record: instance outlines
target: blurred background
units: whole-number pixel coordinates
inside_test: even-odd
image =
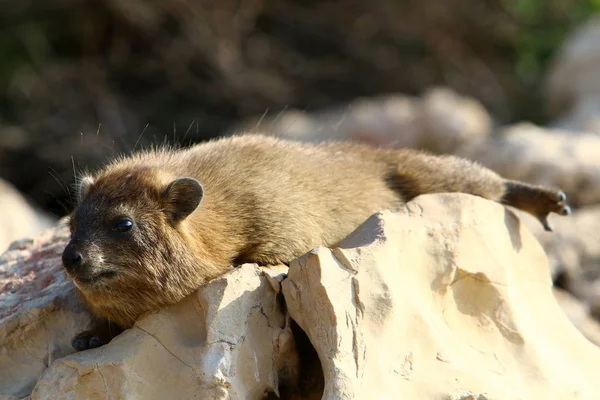
[[[545,79],[558,50],[572,31],[589,19],[600,6],[599,0],[418,0],[273,1],[111,0],[26,0],[17,2],[0,1],[0,177],[8,180],[42,209],[62,217],[71,203],[63,187],[73,182],[73,166],[93,168],[109,156],[163,140],[185,144],[222,134],[246,119],[258,115],[274,116],[291,109],[312,112],[347,104],[356,98],[395,93],[418,95],[432,86],[443,85],[481,102],[498,125],[526,119],[542,125],[553,119],[545,93]]]
[[[584,328],[585,315],[600,317],[600,123],[600,16],[600,0],[301,0],[208,0],[38,0],[0,1],[0,249],[5,249],[12,240],[32,235],[72,210],[71,188],[76,170],[92,170],[112,156],[163,142],[184,146],[213,137],[250,129],[303,140],[338,138],[363,141],[388,146],[405,146],[464,156],[478,161],[509,178],[559,187],[566,191],[576,212],[569,218],[552,217],[555,234],[545,234],[537,223],[522,217],[545,248],[556,284],[568,290],[561,300],[580,329],[600,344],[600,326]]]

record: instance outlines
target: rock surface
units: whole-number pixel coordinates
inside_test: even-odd
[[[454,153],[464,146],[479,142],[488,138],[492,130],[492,122],[490,116],[482,105],[474,99],[461,96],[448,88],[436,88],[426,91],[423,97],[420,121],[424,130],[424,136],[418,147],[438,153]]]
[[[0,258],[0,398],[6,399],[21,398],[29,394],[35,385],[41,373],[56,359],[72,353],[71,338],[89,324],[89,317],[71,281],[66,278],[60,261],[60,257],[68,236],[68,230],[64,224],[58,228],[46,231],[34,240],[17,243]]]
[[[597,228],[600,224],[600,205],[593,205],[576,210],[569,218],[550,217],[554,232],[546,232],[535,218],[523,212],[517,211],[518,215],[544,248],[547,254],[552,275],[559,285],[568,291],[559,298],[565,311],[579,329],[593,342],[600,345],[600,337],[595,334],[600,316],[600,232]]]
[[[557,216],[551,216],[551,225],[555,231],[547,233],[535,218],[519,210],[517,213],[544,248],[549,259],[552,275],[557,279],[561,274],[570,281],[568,290],[579,296],[585,290],[581,290],[582,285],[588,285],[600,279],[600,232],[598,228],[600,221],[600,205],[594,205],[577,210],[567,218],[561,218]]]
[[[567,291],[555,288],[553,292],[556,299],[564,311],[571,322],[582,332],[585,337],[597,346],[600,346],[600,324],[591,316],[589,307],[582,303]]]
[[[286,269],[276,268],[262,270],[253,265],[244,265],[224,277],[214,280],[183,301],[160,312],[142,317],[135,325],[104,347],[72,355],[57,361],[43,374],[30,399],[83,399],[91,398],[124,399],[134,398],[147,399],[186,398],[207,399],[260,399],[268,393],[279,394],[279,384],[293,385],[297,375],[297,356],[289,323],[277,299],[278,283]]]
[[[3,279],[0,368],[0,399],[17,399],[31,394],[31,399],[103,398],[138,398],[259,399],[263,398],[310,399],[391,398],[416,399],[594,399],[600,388],[600,373],[596,367],[600,351],[573,326],[555,300],[546,256],[534,237],[512,212],[498,204],[469,195],[443,194],[420,196],[398,211],[375,214],[335,249],[317,248],[291,263],[287,279],[285,267],[261,268],[248,263],[207,284],[178,304],[143,316],[135,325],[104,347],[74,354],[68,344],[73,335],[87,326],[88,318],[70,282],[65,279],[58,257],[67,237],[64,225],[43,235],[27,248],[10,250],[0,261],[0,275]],[[600,329],[589,317],[588,309],[560,291],[556,293],[573,321],[594,342]]]
[[[554,298],[546,258],[540,246],[514,215],[500,205],[467,195],[440,195],[418,197],[398,214],[384,213],[374,216],[336,249],[317,249],[292,263],[283,290],[291,317],[304,329],[319,354],[326,383],[323,399],[378,398],[431,399],[567,399],[593,399],[600,389],[600,373],[595,366],[600,356],[600,350],[584,338],[567,319]]]

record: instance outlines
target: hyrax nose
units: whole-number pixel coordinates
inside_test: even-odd
[[[82,265],[83,261],[83,256],[75,247],[71,242],[64,250],[62,255],[62,259],[64,267],[70,270],[74,269]]]

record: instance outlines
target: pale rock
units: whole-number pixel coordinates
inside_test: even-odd
[[[593,95],[588,95],[585,99],[578,101],[576,106],[571,108],[569,113],[566,114],[559,118],[553,120],[548,126],[554,129],[559,129],[567,131],[574,135],[578,135],[587,132],[596,134],[600,134],[600,93]]]
[[[325,140],[352,140],[387,146],[415,147],[420,143],[422,131],[420,116],[420,104],[418,99],[402,95],[391,95],[372,98],[360,98],[342,107],[337,107],[309,113],[298,110],[286,110],[271,117],[264,116],[253,118],[237,127],[235,132],[244,131],[254,131],[288,139],[317,142]]]
[[[71,338],[89,324],[89,316],[71,281],[66,278],[60,261],[60,257],[68,236],[68,230],[64,223],[59,227],[45,232],[34,240],[15,243],[12,249],[4,253],[0,259],[0,398],[6,399],[21,398],[30,393],[41,373],[56,359],[74,352],[71,346]]]
[[[418,147],[423,138],[423,129],[420,118],[421,103],[419,99],[405,95],[394,94],[370,98],[363,98],[353,101],[343,112],[341,121],[336,128],[339,133],[338,139],[364,142],[379,146],[398,147]]]
[[[459,151],[459,155],[475,160],[499,173],[504,177],[559,188],[566,192],[570,205],[584,205],[600,203],[600,136],[593,134],[581,134],[575,136],[563,131],[546,129],[527,123],[522,123],[506,128],[498,135],[489,140],[466,146]]]
[[[550,216],[550,221],[553,231],[549,232],[545,231],[537,219],[523,211],[515,210],[546,251],[549,261],[550,269],[553,277],[558,278],[562,274],[562,280],[566,279],[569,291],[574,293],[578,296],[585,297],[586,287],[600,279],[600,232],[597,228],[600,224],[600,205],[593,205],[574,211],[572,215],[567,217],[562,217],[555,215]],[[600,292],[598,297],[600,305]]]
[[[488,138],[492,130],[492,122],[490,116],[482,105],[474,99],[461,96],[448,88],[436,88],[428,90],[423,96],[422,113],[421,121],[425,132],[420,147],[439,153],[453,153],[465,145],[479,142]]]
[[[426,91],[422,99],[398,94],[393,94],[369,98],[359,98],[345,106],[308,113],[297,110],[287,110],[270,117],[265,115],[251,119],[238,126],[235,131],[255,131],[289,139],[315,142],[334,139],[358,141],[380,146],[420,148],[440,153],[449,153],[466,144],[479,141],[489,136],[491,132],[491,119],[485,109],[475,100],[460,96],[449,89],[440,87]]]
[[[533,218],[527,215],[521,216],[546,250],[554,276],[560,280],[561,285],[577,298],[582,301],[596,319],[600,319],[600,232],[597,228],[600,224],[600,205],[586,207],[576,211],[569,218],[554,218],[552,222],[554,233],[548,233],[537,227]]]
[[[27,201],[14,187],[4,180],[0,179],[0,253],[5,251],[13,241],[29,238],[37,235],[42,231],[52,226],[55,222],[51,217],[30,205]]]
[[[330,127],[318,125],[313,115],[303,111],[295,109],[287,109],[280,112],[274,117],[270,117],[265,115],[244,121],[234,129],[234,134],[241,132],[254,132],[268,134],[293,140],[310,141],[315,141],[325,139],[335,135],[336,131]]]
[[[553,61],[547,80],[547,94],[550,114],[554,116],[560,116],[553,126],[576,131],[591,131],[600,134],[600,75],[597,70],[600,63],[600,15],[592,18],[584,25],[578,28],[565,42]]]
[[[600,345],[600,336],[595,333],[599,330],[594,328],[597,323],[593,318],[600,319],[600,232],[597,228],[600,224],[600,205],[593,205],[574,211],[573,215],[566,217],[552,216],[550,222],[554,232],[546,232],[535,218],[525,212],[517,211],[520,217],[544,248],[548,257],[552,276],[582,304],[578,306],[573,305],[574,301],[566,298],[566,294],[562,296],[561,304],[576,326],[593,342]]]
[[[571,322],[582,332],[585,337],[597,346],[600,346],[600,323],[591,317],[589,307],[588,307],[567,291],[556,288],[554,290],[554,295],[559,304]]]
[[[287,280],[283,266],[268,269],[246,264],[207,284],[180,303],[143,316],[134,326],[101,348],[71,354],[70,339],[88,326],[89,318],[70,282],[64,276],[59,257],[69,235],[64,224],[33,241],[17,244],[0,259],[0,344],[0,399],[21,399],[31,394],[31,399],[126,398],[160,399],[167,398],[232,399],[275,398],[277,391],[285,399],[372,399],[595,399],[600,386],[600,372],[596,367],[600,351],[578,332],[555,301],[546,256],[525,225],[509,210],[496,203],[462,193],[419,196],[396,213],[384,212],[371,217],[336,249],[318,248],[291,263]],[[589,307],[556,290],[556,296],[572,320],[590,340],[597,341],[598,326],[589,320]],[[561,218],[551,221],[557,226]]]
[[[31,400],[51,399],[182,399],[186,398],[205,399],[262,399],[268,393],[278,393],[281,381],[293,387],[297,371],[297,356],[289,322],[277,298],[277,288],[286,268],[261,269],[248,263],[207,284],[178,304],[141,317],[132,329],[127,330],[108,344],[99,348],[74,354],[56,361],[44,372],[31,396]]]
[[[288,277],[283,283],[283,291],[290,315],[304,329],[320,358],[325,379],[324,399],[545,399],[595,399],[600,390],[599,349],[582,336],[567,318],[554,298],[546,257],[540,245],[512,212],[498,204],[465,194],[441,194],[418,197],[398,213],[383,212],[372,217],[336,249],[318,248],[291,263]]]

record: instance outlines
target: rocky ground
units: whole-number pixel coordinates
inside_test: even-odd
[[[69,346],[70,338],[90,320],[60,265],[60,253],[67,236],[64,224],[32,242],[9,251],[0,259],[1,297],[0,337],[2,341],[0,391],[3,399],[141,398],[256,399],[270,398],[297,399],[401,398],[406,399],[592,399],[600,389],[600,374],[595,366],[600,349],[583,337],[562,311],[567,310],[575,323],[590,340],[600,343],[599,330],[579,304],[563,292],[554,293],[546,256],[537,241],[518,217],[499,204],[464,194],[421,195],[399,211],[375,214],[336,248],[316,248],[288,266],[264,268],[248,263],[205,285],[180,303],[142,316],[134,326],[101,348],[77,353]]]

